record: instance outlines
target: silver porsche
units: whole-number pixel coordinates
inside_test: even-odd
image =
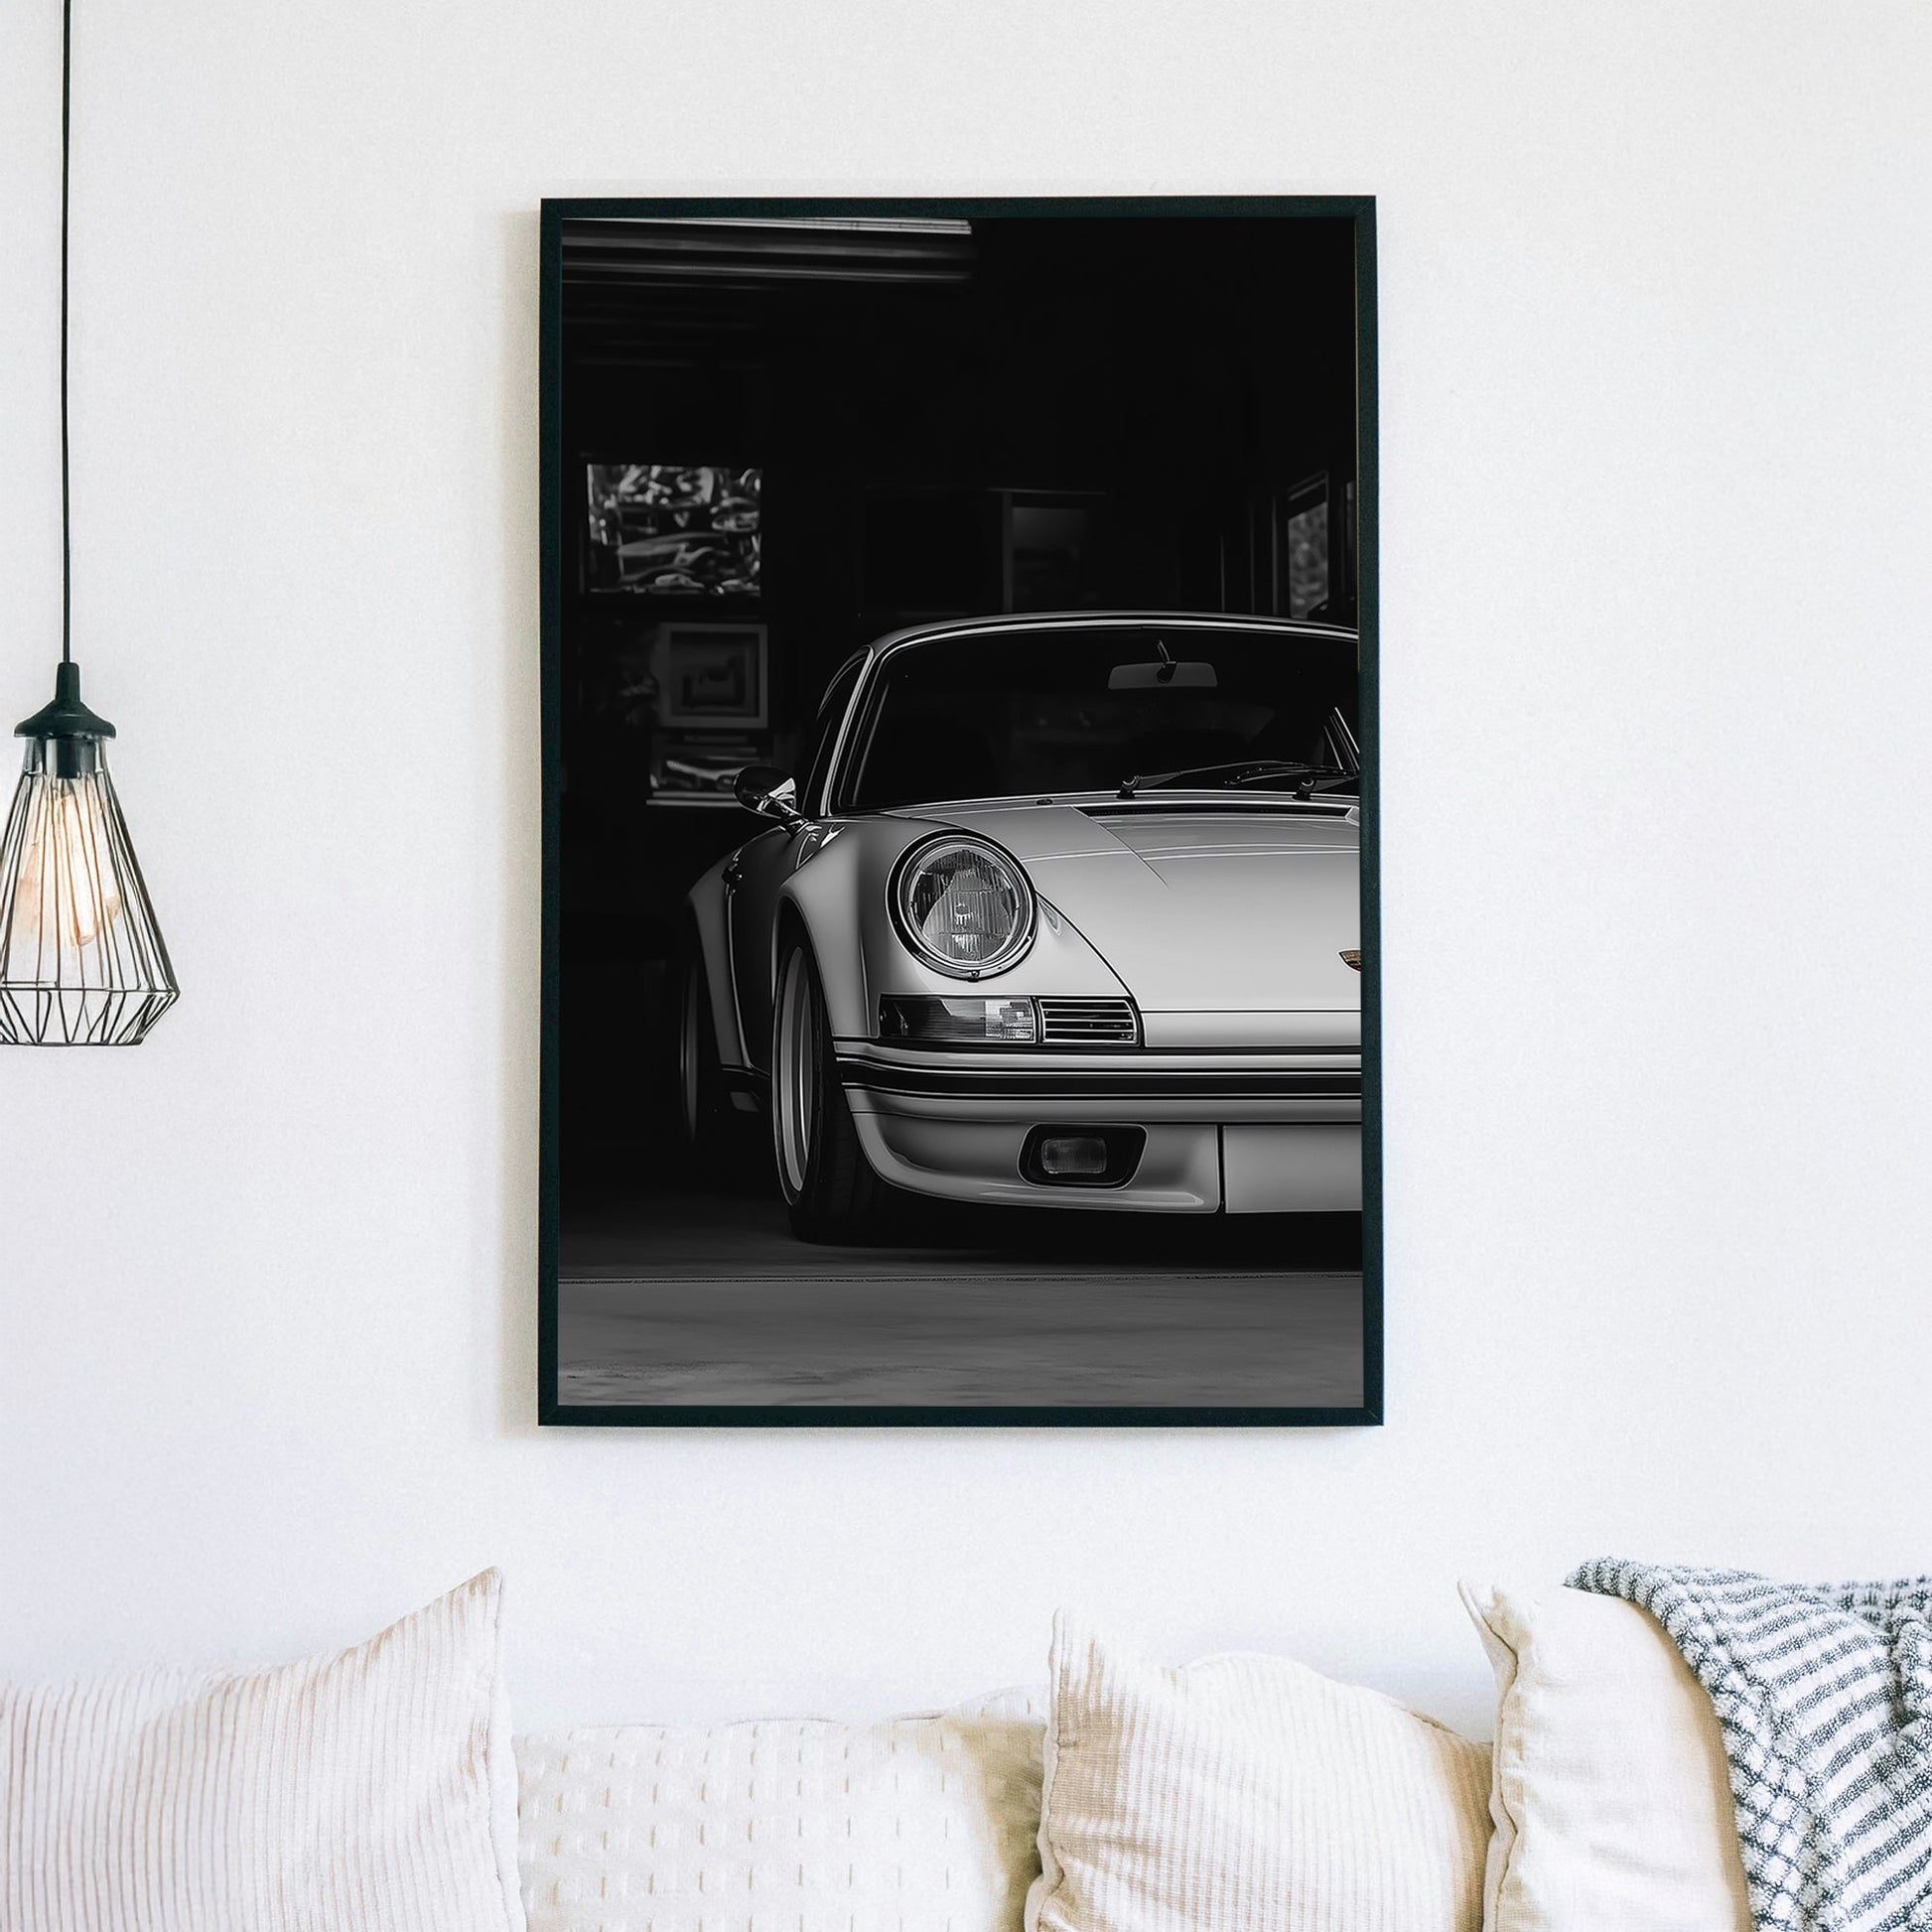
[[[1180,1213],[1351,1210],[1362,1204],[1357,638],[1329,625],[1246,618],[1131,613],[965,620],[893,632],[847,661],[826,690],[802,773],[756,765],[739,774],[739,801],[773,823],[703,875],[688,897],[681,950],[678,1061],[684,1128],[701,1153],[718,1145],[737,1115],[766,1114],[777,1177],[796,1234],[815,1242],[858,1239],[894,1190],[981,1203]]]

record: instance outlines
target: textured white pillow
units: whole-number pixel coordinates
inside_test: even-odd
[[[500,1577],[491,1570],[353,1649],[259,1672],[215,1674],[146,1671],[57,1688],[0,1688],[0,1932],[522,1932],[515,1864],[514,1763],[496,1669]]]
[[[1643,1932],[1751,1932],[1721,1730],[1711,1701],[1661,1627],[1644,1610],[1621,1599],[1559,1587],[1523,1592],[1464,1583],[1460,1590],[1497,1674],[1498,1698],[1491,1807],[1495,1827],[1485,1884],[1486,1932],[1599,1932],[1612,1927],[1643,1928]]]
[[[819,1721],[755,1722],[708,1727],[623,1726],[536,1733],[518,1738],[524,1889],[530,1932],[1019,1932],[1028,1886],[1035,1873],[1043,1699],[1017,1691],[933,1716],[855,1725]]]
[[[1042,1873],[1028,1904],[1029,1932],[1476,1932],[1480,1918],[1488,1767],[1485,1749],[1374,1692],[1343,1686],[1284,1658],[1229,1654],[1169,1671],[1143,1661],[1063,1616],[1055,1618],[1040,1840]]]

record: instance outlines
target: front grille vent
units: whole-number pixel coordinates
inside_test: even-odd
[[[1133,1045],[1139,1042],[1139,1019],[1131,1001],[1123,999],[1040,998],[1038,1004],[1040,1043],[1047,1045]]]

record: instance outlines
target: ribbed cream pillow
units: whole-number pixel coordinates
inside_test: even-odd
[[[500,1576],[491,1570],[353,1649],[250,1673],[136,1672],[59,1688],[0,1688],[0,1932],[523,1932],[516,1868],[515,1768],[496,1667]]]
[[[1377,1693],[1335,1683],[1290,1660],[1254,1655],[1215,1656],[1176,1670],[1153,1666],[1063,1615],[1055,1619],[1040,1837],[1042,1873],[1028,1902],[1029,1932],[1478,1932],[1489,1777],[1486,1750]]]
[[[1029,1885],[1036,1874],[1043,1696],[1013,1691],[938,1715],[864,1724],[787,1720],[671,1727],[631,1725],[544,1732],[518,1737],[523,1873],[530,1932],[1019,1932]]]
[[[1561,1587],[1523,1592],[1464,1583],[1460,1591],[1497,1674],[1498,1698],[1491,1806],[1495,1826],[1485,1886],[1486,1932],[1604,1932],[1604,1928],[1642,1928],[1642,1932],[1752,1932],[1722,1735],[1712,1702],[1667,1635],[1646,1611],[1622,1599]]]

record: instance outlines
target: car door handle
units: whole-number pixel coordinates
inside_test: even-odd
[[[722,875],[722,882],[728,890],[736,888],[741,882],[743,875],[743,863],[735,856],[727,865]]]

